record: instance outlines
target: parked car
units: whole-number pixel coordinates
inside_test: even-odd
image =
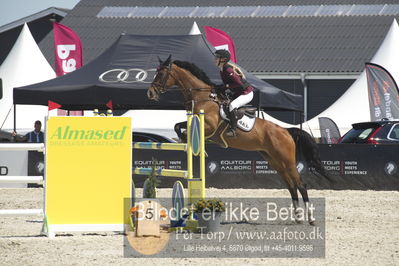
[[[4,130],[0,130],[0,143],[4,143],[15,142],[15,138],[12,133],[12,132]],[[17,133],[18,137],[22,138],[25,134],[29,132],[29,131],[27,132],[22,133],[24,134],[18,134]]]
[[[132,137],[133,141],[136,142],[155,142],[168,143],[177,142],[167,137],[153,133],[145,132],[140,132],[134,131]]]
[[[0,142],[12,142],[13,140],[13,138],[12,133],[2,130],[0,130]]]
[[[357,123],[353,124],[351,129],[337,142],[339,143],[346,143],[369,144],[399,144],[399,121],[394,121],[385,120],[381,121],[369,122]]]

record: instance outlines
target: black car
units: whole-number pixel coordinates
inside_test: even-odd
[[[5,130],[0,130],[0,142],[2,143],[13,142],[14,140],[14,138],[11,132],[3,131]]]
[[[141,132],[133,131],[132,137],[133,141],[134,142],[151,142],[170,143],[175,142],[175,141],[167,137],[153,133],[145,132]]]
[[[351,129],[340,139],[338,143],[347,143],[370,144],[399,144],[399,121],[394,121],[384,120],[380,121],[357,123],[353,124]]]

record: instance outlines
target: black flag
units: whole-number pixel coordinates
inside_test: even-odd
[[[320,131],[321,139],[321,143],[324,144],[336,144],[340,138],[341,137],[340,132],[336,124],[332,119],[325,117],[320,117],[318,118],[319,122]]]
[[[368,91],[370,107],[370,113],[371,121],[378,121],[382,119],[386,119],[390,120],[399,119],[399,93],[397,85],[395,81],[388,71],[382,67],[376,64],[370,63],[366,63],[365,67],[367,76],[368,86]]]

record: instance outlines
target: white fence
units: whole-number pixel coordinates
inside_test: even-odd
[[[46,146],[42,143],[36,144],[38,143],[8,143],[6,144],[0,144],[0,150],[9,151],[20,151],[20,150],[44,152]],[[0,183],[38,183],[44,181],[44,176],[0,176]],[[24,215],[43,215],[43,209],[4,209],[0,211],[0,216],[5,215],[15,215],[19,216]]]

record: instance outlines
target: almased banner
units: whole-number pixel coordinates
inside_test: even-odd
[[[397,85],[395,81],[388,71],[381,66],[374,64],[370,63],[366,63],[366,70],[367,76],[369,97],[370,109],[370,113],[371,121],[378,121],[382,119],[386,119],[390,120],[399,119],[399,93]]]
[[[131,117],[50,117],[47,123],[46,132],[46,216],[50,231],[59,231],[73,229],[80,231],[93,225],[98,229],[106,231],[123,229],[123,225],[129,222],[124,220],[124,214],[128,211],[124,205],[124,198],[129,198],[131,193],[131,167],[132,163],[131,142]]]

